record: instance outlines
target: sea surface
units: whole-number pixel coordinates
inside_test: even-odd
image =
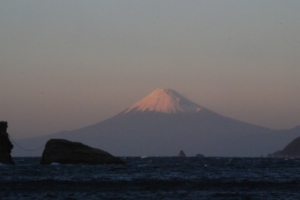
[[[40,158],[14,158],[16,165],[6,165],[0,164],[0,199],[10,200],[11,199],[62,199],[66,200],[77,199],[194,199],[274,199],[300,199],[300,159],[251,158],[188,158],[166,157],[148,157],[144,158],[136,157],[123,157],[127,165],[62,165],[55,163],[45,166],[39,164]]]

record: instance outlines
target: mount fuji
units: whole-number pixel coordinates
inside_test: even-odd
[[[44,143],[49,139],[54,138],[61,138],[81,142],[94,147],[99,148],[119,156],[176,156],[180,150],[184,150],[187,155],[193,156],[200,153],[206,156],[222,156],[251,157],[264,155],[282,148],[293,139],[298,136],[296,132],[282,131],[276,131],[263,127],[254,125],[227,117],[219,114],[201,106],[193,102],[171,89],[167,89],[159,88],[114,117],[90,126],[71,131],[65,131],[45,136],[20,140],[18,142],[28,148],[38,146]],[[25,156],[36,156],[41,155],[41,151],[31,154],[18,150],[14,150],[12,155]]]

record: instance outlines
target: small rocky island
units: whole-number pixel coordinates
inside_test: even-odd
[[[11,156],[11,151],[13,148],[13,146],[10,140],[9,139],[7,131],[8,126],[7,122],[3,121],[1,121],[0,124],[0,163],[7,164],[14,164],[14,163]]]
[[[199,153],[195,155],[195,157],[199,158],[203,158],[206,157],[202,154],[199,154]]]
[[[90,147],[81,143],[77,142],[72,142],[67,140],[61,139],[52,139],[47,142],[44,150],[42,155],[41,164],[45,165],[53,163],[68,164],[90,164],[94,165],[103,164],[126,164],[123,160],[112,155],[102,150]]]
[[[178,155],[178,157],[186,157],[186,156],[183,150],[181,150]]]

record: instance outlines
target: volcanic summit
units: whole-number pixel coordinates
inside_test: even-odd
[[[132,112],[143,112],[145,111],[165,113],[196,113],[200,111],[201,107],[193,102],[184,97],[175,91],[171,89],[158,88],[147,96],[124,111],[124,114]]]

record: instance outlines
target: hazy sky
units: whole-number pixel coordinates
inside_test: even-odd
[[[200,105],[232,118],[275,129],[290,128],[300,124],[300,0],[253,0],[249,1],[235,0],[180,1],[170,0],[144,1],[136,0],[121,1],[75,0],[27,1],[0,0],[0,120],[7,120],[9,124],[9,133],[14,137],[18,137],[48,134],[63,130],[71,130],[102,121],[124,110],[158,87],[171,88]]]

